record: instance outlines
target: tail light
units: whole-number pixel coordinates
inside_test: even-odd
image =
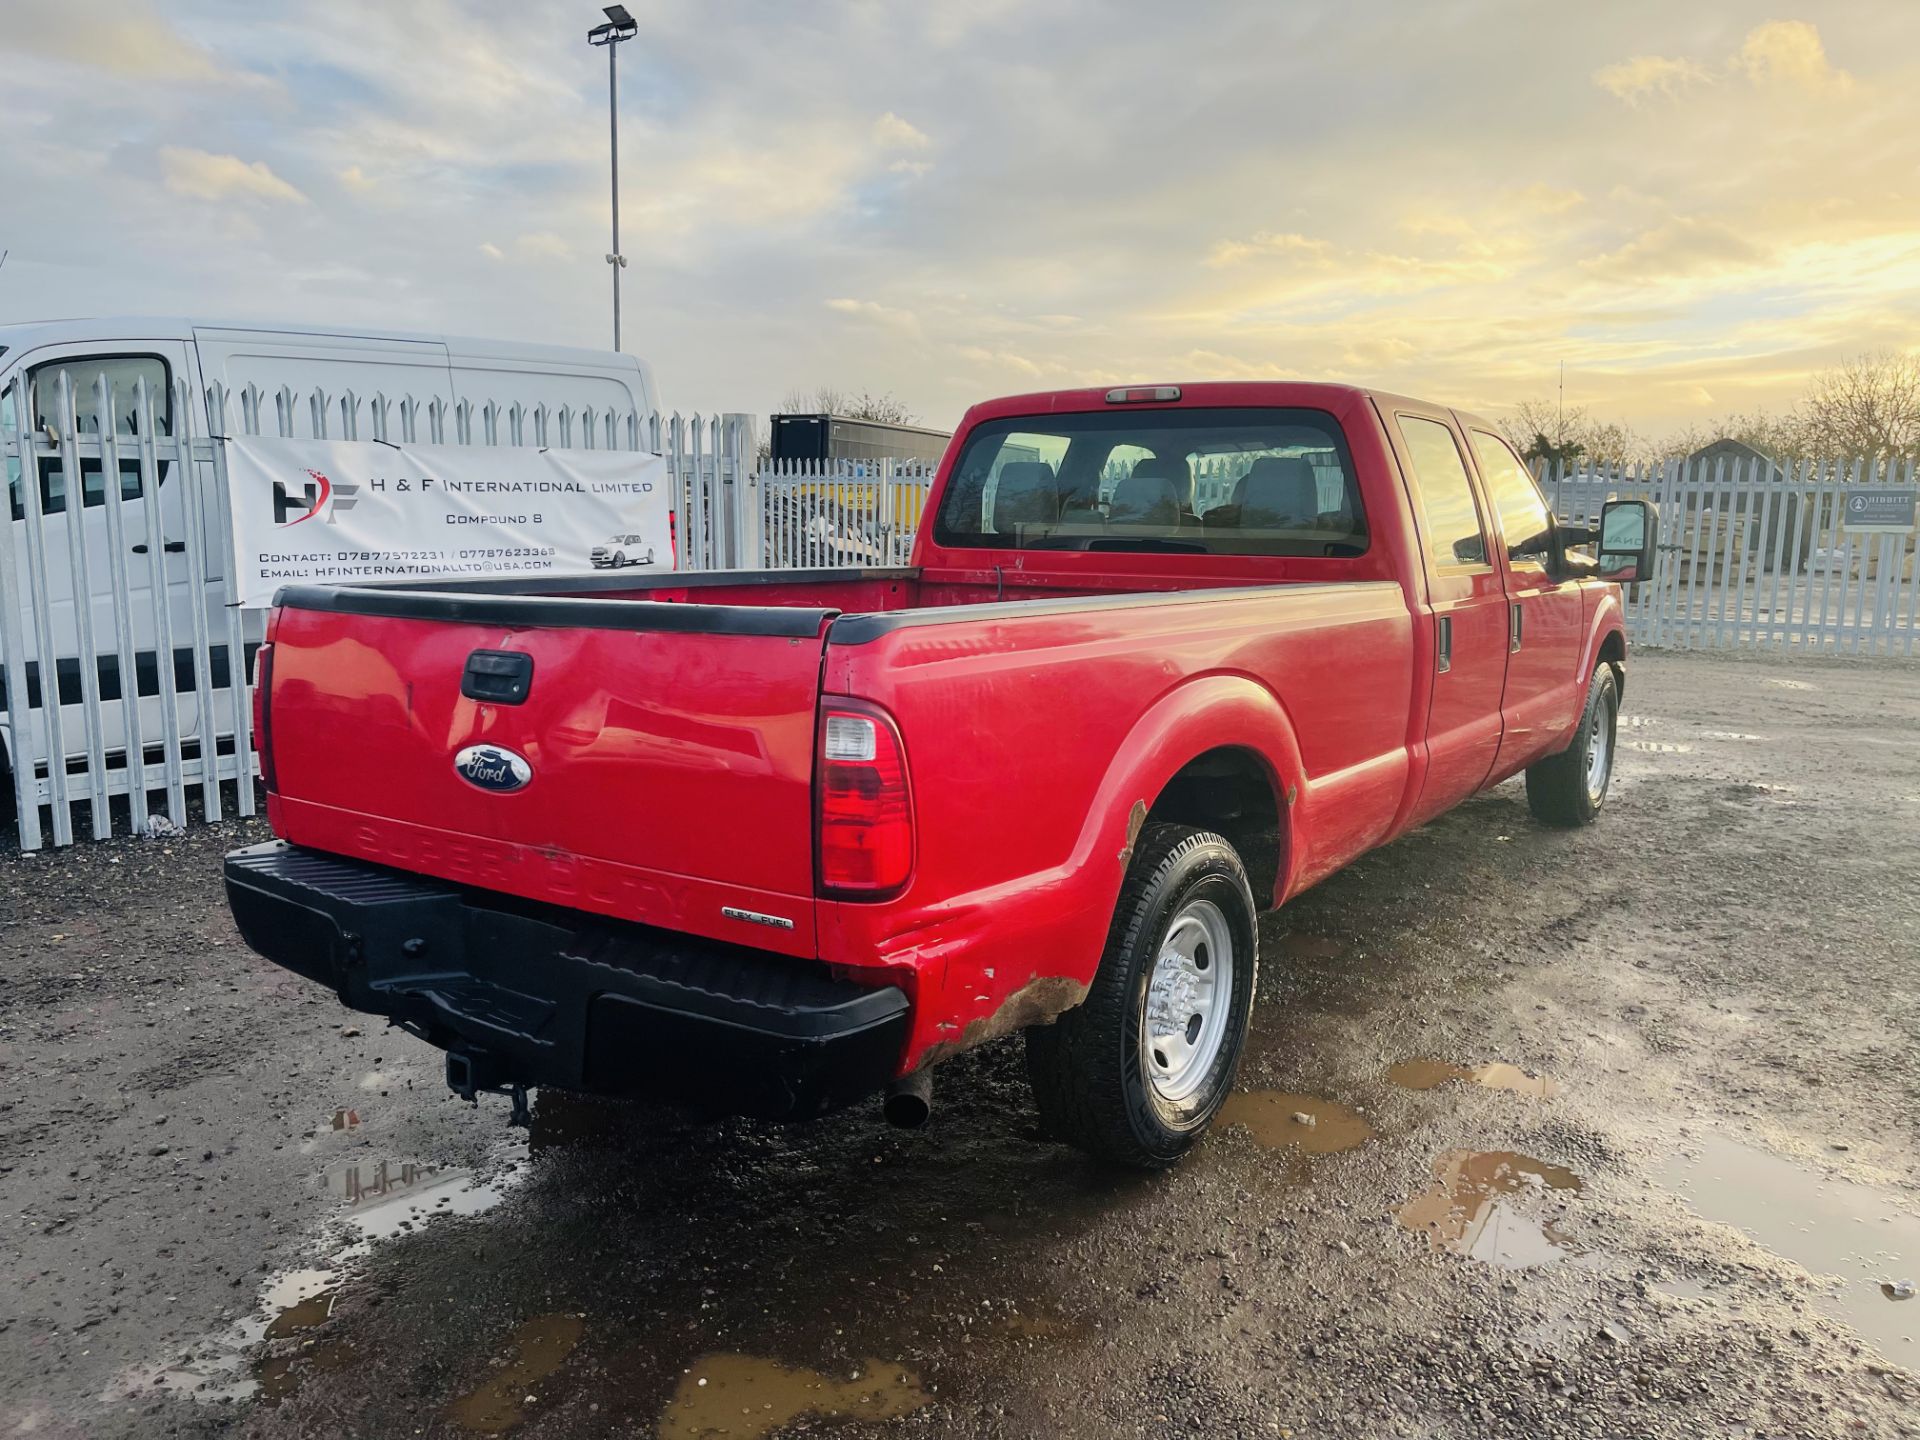
[[[912,869],[914,844],[911,796],[903,744],[896,726],[883,710],[861,702],[829,698],[823,702],[819,739],[816,797],[818,876],[821,893],[851,899],[886,899],[904,887]]]
[[[271,735],[271,713],[270,694],[272,682],[274,645],[269,641],[258,648],[255,657],[254,687],[252,703],[252,721],[253,743],[266,789],[270,793],[277,793],[278,787]]]

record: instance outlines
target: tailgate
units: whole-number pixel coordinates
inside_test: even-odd
[[[269,803],[277,832],[291,842],[438,877],[677,930],[802,955],[814,954],[811,779],[823,633],[833,610],[541,601],[538,626],[485,618],[486,606],[453,601],[451,619],[283,607],[272,635],[269,718],[276,791]],[[470,662],[494,678],[466,679],[465,690],[497,696],[530,663],[523,699],[511,704],[462,693]],[[571,602],[582,623],[560,626],[548,619]]]

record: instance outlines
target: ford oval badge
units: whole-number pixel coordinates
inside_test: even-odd
[[[474,786],[491,792],[511,792],[527,786],[532,777],[532,768],[527,760],[515,752],[499,746],[482,744],[462,748],[454,758],[454,767],[460,776]]]

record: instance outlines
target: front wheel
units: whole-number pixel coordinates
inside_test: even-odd
[[[1256,979],[1256,913],[1246,872],[1234,847],[1217,834],[1171,824],[1145,826],[1138,838],[1097,974],[1084,1002],[1051,1025],[1027,1030],[1028,1071],[1046,1131],[1101,1158],[1144,1169],[1174,1164],[1200,1138],[1229,1093],[1248,1032]]]
[[[1604,804],[1610,783],[1616,744],[1619,687],[1611,664],[1602,662],[1593,673],[1586,702],[1575,736],[1568,748],[1529,767],[1526,772],[1527,797],[1534,817],[1547,824],[1564,827],[1591,825]]]

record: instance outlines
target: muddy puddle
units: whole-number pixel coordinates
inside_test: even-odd
[[[516,1329],[508,1343],[509,1358],[480,1386],[457,1399],[446,1409],[446,1419],[461,1429],[481,1433],[500,1433],[518,1424],[539,1400],[535,1387],[555,1373],[567,1360],[584,1334],[584,1320],[580,1315],[550,1314],[531,1318]]]
[[[1689,725],[1678,726],[1684,732],[1696,738],[1728,742],[1763,742],[1767,737],[1753,733],[1705,728]],[[1657,716],[1629,714],[1618,717],[1619,729],[1631,736],[1648,730],[1672,728],[1672,722]],[[1683,745],[1665,746],[1650,742],[1622,739],[1621,743],[1637,749],[1670,750],[1688,751],[1693,747]]]
[[[905,1417],[929,1404],[930,1396],[915,1375],[895,1364],[870,1359],[857,1366],[846,1380],[744,1354],[719,1353],[702,1356],[687,1370],[659,1419],[658,1440],[704,1440],[708,1437],[727,1437],[731,1440],[765,1436],[799,1419],[883,1421]]]
[[[156,1389],[207,1402],[236,1401],[259,1395],[274,1399],[291,1392],[305,1373],[349,1364],[351,1351],[344,1339],[314,1344],[305,1337],[329,1318],[348,1263],[368,1253],[375,1242],[410,1231],[443,1215],[478,1215],[496,1204],[518,1177],[518,1167],[511,1165],[484,1182],[463,1170],[413,1162],[362,1159],[338,1162],[324,1172],[325,1189],[339,1206],[325,1218],[336,1223],[332,1248],[319,1265],[288,1270],[272,1276],[260,1289],[253,1311],[195,1344],[166,1365],[122,1374],[104,1398],[123,1399]]]
[[[1002,1319],[995,1328],[998,1334],[1007,1339],[1034,1344],[1058,1342],[1076,1342],[1086,1339],[1091,1332],[1086,1322],[1056,1315],[1015,1313]]]
[[[1348,948],[1341,942],[1332,938],[1298,931],[1290,931],[1279,939],[1279,946],[1282,954],[1289,958],[1300,960],[1323,960],[1341,958]]]
[[[1270,1091],[1241,1091],[1230,1095],[1218,1113],[1217,1124],[1246,1128],[1257,1143],[1268,1148],[1292,1147],[1305,1154],[1326,1154],[1353,1149],[1373,1138],[1376,1132],[1366,1118],[1357,1111],[1319,1097]]]
[[[1920,1216],[1883,1191],[1821,1174],[1771,1152],[1716,1135],[1665,1162],[1661,1178],[1703,1219],[1735,1227],[1756,1243],[1826,1280],[1818,1301],[1824,1312],[1850,1326],[1889,1361],[1908,1367],[1920,1367],[1920,1303],[1902,1303],[1902,1283],[1920,1280]]]
[[[1443,1060],[1421,1057],[1398,1062],[1387,1070],[1387,1079],[1403,1089],[1429,1090],[1454,1081],[1470,1082],[1486,1088],[1511,1092],[1543,1099],[1558,1096],[1561,1088],[1553,1078],[1543,1075],[1532,1075],[1518,1067],[1504,1062],[1492,1062],[1474,1066],[1466,1066]]]
[[[1547,1265],[1576,1252],[1576,1248],[1555,1226],[1566,1196],[1581,1191],[1581,1179],[1570,1170],[1519,1153],[1453,1151],[1435,1161],[1433,1187],[1407,1202],[1396,1214],[1400,1225],[1426,1237],[1432,1249],[1511,1269]]]

